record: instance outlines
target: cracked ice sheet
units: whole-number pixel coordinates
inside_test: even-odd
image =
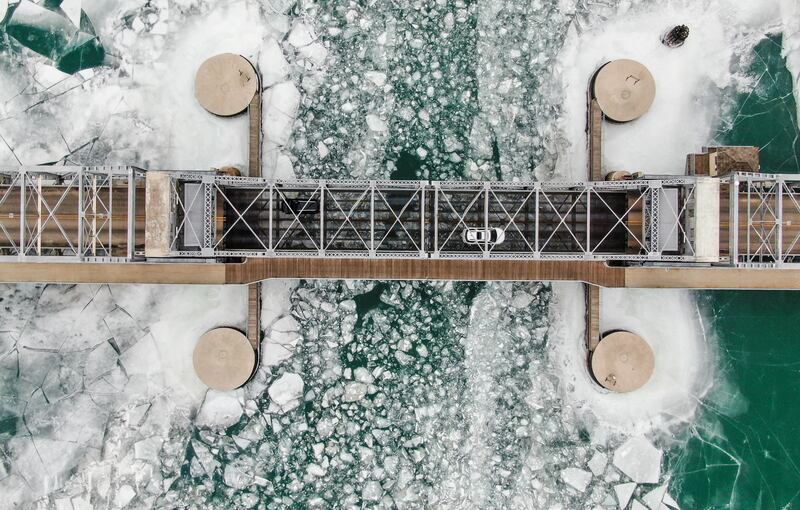
[[[783,27],[783,53],[786,59],[787,67],[793,76],[794,86],[794,90],[798,111],[797,119],[800,119],[800,4],[793,0],[780,0],[780,8]]]
[[[130,1],[102,6],[95,2],[84,2],[84,7],[95,19],[95,25],[112,57],[108,65],[96,68],[88,78],[76,75],[65,80],[63,84],[48,90],[34,83],[34,71],[44,59],[38,57],[3,63],[0,74],[13,85],[2,90],[20,91],[26,88],[26,94],[5,102],[0,109],[0,132],[24,165],[63,161],[74,164],[137,164],[143,167],[181,169],[206,169],[212,166],[235,165],[245,167],[247,159],[247,116],[222,119],[206,112],[194,99],[193,86],[196,71],[203,59],[220,52],[239,53],[257,62],[260,51],[282,38],[286,29],[278,20],[286,20],[280,12],[262,13],[256,1],[238,1],[225,4],[188,0],[184,2],[155,2],[156,12],[142,2]],[[149,20],[153,15],[155,23],[137,31],[125,25],[121,19]],[[17,164],[16,159],[5,148],[0,153],[0,164]]]
[[[153,457],[146,462],[158,462],[159,448],[143,446],[128,452],[122,445],[132,445],[150,434],[165,435],[171,420],[181,415],[184,420],[198,405],[206,389],[193,372],[191,358],[194,346],[201,333],[220,325],[241,327],[245,324],[246,294],[240,288],[127,286],[0,286],[2,301],[11,309],[0,318],[2,398],[0,402],[0,417],[17,431],[7,441],[9,476],[0,480],[0,490],[9,502],[28,504],[69,482],[70,473],[78,467],[76,476],[84,476],[88,466],[113,465],[121,476],[135,463],[128,455]]]

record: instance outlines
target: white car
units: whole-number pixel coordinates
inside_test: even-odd
[[[505,238],[505,233],[503,229],[494,227],[496,228],[484,229],[469,228],[462,231],[462,238],[464,243],[473,245],[484,244],[488,241],[488,243],[494,245],[502,243]]]

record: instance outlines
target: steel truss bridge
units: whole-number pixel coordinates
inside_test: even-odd
[[[800,263],[800,176],[768,174],[734,174],[724,177],[662,177],[623,181],[568,182],[310,181],[276,181],[203,172],[149,172],[133,167],[0,167],[0,258],[28,262],[69,261],[101,263],[157,262],[229,262],[263,258],[431,259],[603,261],[612,265],[674,267],[705,265],[760,268],[790,266]],[[467,230],[488,231],[495,228],[505,233],[502,243],[466,243],[463,234]]]

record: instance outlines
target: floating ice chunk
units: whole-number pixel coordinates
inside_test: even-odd
[[[631,506],[631,510],[648,510],[647,507],[642,504],[637,500],[634,500]]]
[[[4,19],[6,15],[8,7],[8,0],[0,0],[0,20]]]
[[[197,425],[203,427],[226,428],[238,422],[243,413],[243,409],[238,391],[234,392],[221,392],[209,389],[207,393],[196,418]]]
[[[342,397],[342,401],[347,402],[354,402],[359,401],[364,398],[367,392],[367,385],[363,383],[359,382],[348,382],[345,386],[344,393]]]
[[[592,473],[578,468],[570,467],[561,471],[561,477],[563,481],[580,492],[584,492],[592,479]]]
[[[271,384],[268,390],[268,393],[273,403],[277,404],[281,409],[283,413],[293,409],[299,405],[299,399],[302,398],[304,385],[302,378],[298,374],[292,373],[285,373]]]
[[[643,436],[634,436],[627,441],[615,451],[613,459],[613,464],[634,481],[638,483],[658,483],[661,470],[662,451],[656,448]]]
[[[319,478],[325,475],[326,471],[323,467],[315,463],[310,463],[306,469],[307,473],[312,476]]]
[[[318,421],[316,428],[317,432],[320,438],[324,439],[332,435],[335,430],[337,424],[338,424],[339,419],[334,417],[335,418],[323,418]]]
[[[365,73],[365,78],[373,83],[377,86],[381,87],[387,82],[387,77],[385,73],[374,71],[369,71]]]
[[[445,16],[444,19],[444,23],[445,29],[449,30],[453,29],[455,24],[455,20],[454,16],[452,12],[448,12]]]
[[[680,510],[680,508],[677,502],[673,499],[669,493],[665,493],[662,502],[668,507],[675,510]]]
[[[521,309],[528,307],[532,303],[534,299],[528,292],[520,291],[515,294],[512,300],[511,304],[514,308]]]
[[[243,462],[233,462],[225,466],[223,477],[225,484],[236,489],[243,489],[249,486],[254,481],[254,477],[251,473],[250,466],[245,465]]]
[[[312,43],[317,38],[312,27],[304,22],[298,22],[291,31],[288,37],[288,43],[296,48],[306,46]]]
[[[372,114],[366,116],[366,121],[368,126],[371,131],[378,132],[384,132],[388,130],[388,126],[386,122],[376,115]]]
[[[259,60],[259,67],[261,74],[262,86],[269,87],[284,80],[289,72],[289,65],[285,58],[283,51],[278,42],[274,39],[269,39],[264,45],[261,52]]]
[[[63,0],[60,4],[60,8],[67,16],[70,20],[76,27],[80,27],[81,15],[81,0]],[[2,9],[0,6],[0,12]],[[0,19],[2,19],[1,15]]]
[[[667,490],[667,485],[662,485],[657,487],[649,492],[642,498],[645,504],[652,510],[660,510],[662,506],[662,502]]]
[[[622,509],[626,508],[629,502],[636,487],[636,483],[629,482],[627,483],[619,484],[614,486],[614,490],[616,495],[619,506]]]
[[[365,483],[361,496],[363,500],[368,501],[379,501],[383,493],[381,486],[378,481],[369,481]]]
[[[114,498],[114,505],[118,508],[122,508],[127,506],[133,499],[136,495],[135,490],[128,484],[121,486]]]
[[[602,452],[596,452],[592,458],[588,463],[588,466],[593,474],[596,476],[602,475],[605,470],[607,463],[608,459],[606,454]]]
[[[317,147],[320,159],[323,159],[328,156],[330,152],[328,148],[325,144],[325,143],[321,141],[317,143]]]
[[[354,378],[358,381],[367,384],[371,384],[374,380],[373,375],[364,367],[359,367],[354,370]]]
[[[287,81],[275,85],[269,89],[265,95],[266,113],[263,122],[265,135],[268,140],[278,145],[284,145],[288,142],[291,135],[294,121],[300,102],[300,93],[292,82]]]
[[[315,42],[300,49],[298,53],[301,57],[309,60],[319,66],[324,62],[328,54],[328,49],[322,44],[318,42]]]

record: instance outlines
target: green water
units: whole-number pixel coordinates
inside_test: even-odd
[[[701,414],[691,429],[688,444],[671,455],[674,474],[672,489],[683,508],[720,509],[724,508],[751,509],[796,508],[800,505],[800,410],[796,387],[800,379],[800,314],[800,292],[715,291],[698,293],[698,301],[706,319],[705,328],[719,346],[717,385],[703,403]],[[796,104],[792,93],[792,80],[781,54],[781,37],[773,36],[758,44],[748,73],[759,80],[752,93],[736,97],[736,112],[731,123],[721,128],[717,139],[723,143],[760,146],[762,171],[799,173],[800,155]]]

